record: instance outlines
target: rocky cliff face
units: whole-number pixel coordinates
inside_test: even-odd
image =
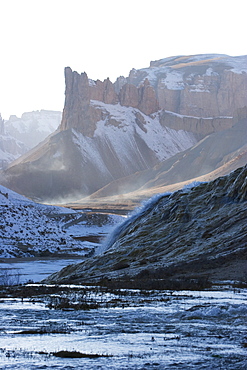
[[[96,128],[96,123],[102,118],[102,114],[98,113],[91,104],[91,100],[94,100],[102,102],[106,104],[119,104],[123,106],[136,108],[147,115],[157,112],[159,108],[158,101],[153,87],[152,87],[147,79],[138,87],[131,84],[124,84],[118,94],[115,90],[114,84],[108,79],[104,80],[103,82],[98,80],[96,81],[89,80],[86,73],[79,74],[71,70],[68,66],[65,70],[66,96],[62,122],[61,125],[61,130],[65,130],[71,128],[75,128],[81,131],[86,136],[90,136],[92,137]]]
[[[168,119],[169,111],[186,117],[188,121],[194,117],[204,120],[198,134],[205,135],[207,123],[204,119],[215,120],[216,130],[218,130],[220,120],[220,125],[229,127],[234,112],[238,109],[246,106],[247,86],[247,57],[231,57],[224,55],[198,55],[196,56],[189,56],[169,58],[151,63],[149,68],[138,70],[132,70],[127,78],[120,77],[114,84],[108,79],[102,82],[89,80],[85,73],[79,74],[72,71],[69,67],[65,69],[66,96],[63,119],[61,129],[77,127],[84,131],[86,135],[93,133],[98,118],[90,108],[90,100],[95,100],[110,104],[116,104],[136,108],[148,116],[162,109],[161,120],[167,122],[174,121],[174,117]],[[175,128],[184,129],[184,121]],[[92,127],[89,134],[87,127]]]
[[[206,276],[212,279],[234,279],[238,280],[246,279],[247,267],[246,259],[247,249],[247,167],[245,166],[224,177],[220,177],[211,182],[198,184],[173,193],[162,194],[152,199],[138,211],[131,216],[113,232],[103,249],[104,253],[80,264],[67,267],[49,278],[49,282],[95,282],[106,279],[119,279],[127,284],[131,279],[145,287],[145,281],[155,279],[163,280],[173,277],[184,278],[190,276],[198,277]]]
[[[247,56],[235,57],[230,57],[226,55],[196,55],[194,56],[184,56],[162,59],[151,63],[149,68],[138,70],[133,70],[128,77],[127,81],[131,83],[138,84],[146,77],[155,89],[157,95],[160,108],[183,115],[201,117],[231,116],[236,109],[246,106],[247,78]]]
[[[62,197],[70,195],[84,197],[91,194],[110,183],[140,171],[148,170],[180,152],[188,149],[207,136],[230,129],[237,123],[236,112],[245,109],[247,93],[247,57],[231,57],[223,55],[198,55],[167,58],[151,63],[149,68],[138,70],[132,70],[127,78],[121,77],[113,84],[108,78],[104,81],[91,81],[85,73],[73,72],[68,66],[65,70],[65,81],[66,85],[65,102],[61,124],[57,133],[40,148],[13,164],[5,173],[6,180],[5,185],[26,195],[43,199],[52,198],[55,194]]]

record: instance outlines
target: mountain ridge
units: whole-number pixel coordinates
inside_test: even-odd
[[[114,84],[108,79],[102,82],[90,80],[85,72],[81,74],[73,71],[69,67],[65,68],[65,81],[66,85],[64,110],[61,124],[58,131],[38,149],[19,161],[14,163],[4,172],[5,180],[4,185],[31,197],[53,201],[56,192],[57,199],[73,197],[78,199],[89,196],[108,184],[137,172],[150,169],[158,165],[163,161],[195,145],[206,136],[232,128],[236,123],[236,112],[246,107],[247,87],[247,72],[246,64],[247,56],[235,57],[212,55],[205,55],[172,57],[153,62],[149,68],[131,71],[128,78],[120,77]]]
[[[0,131],[0,168],[4,169],[11,163],[15,161],[15,160],[28,152],[56,130],[61,121],[62,113],[58,111],[42,110],[41,111],[25,112],[20,118],[14,115],[10,115],[9,120],[2,120],[0,123],[1,126]]]

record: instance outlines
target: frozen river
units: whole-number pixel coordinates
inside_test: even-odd
[[[4,296],[0,299],[0,369],[144,369],[242,369],[246,369],[247,339],[247,290],[187,291],[176,292],[164,291],[117,291],[113,292],[103,291],[97,288],[84,288],[72,287],[69,291],[38,296],[19,298],[12,298]],[[55,309],[54,302],[69,301],[76,305],[82,298],[98,304],[95,308],[87,310],[69,308]],[[60,351],[76,352],[82,354],[83,358],[62,358],[54,356]]]
[[[17,260],[13,258],[4,259],[0,260],[0,284],[9,285],[23,283],[30,281],[39,282],[51,274],[60,270],[67,265],[80,262],[84,260],[84,256],[79,254],[74,257],[66,258],[59,257],[35,258],[20,258]],[[90,213],[84,212],[79,219],[73,220],[67,224],[66,229],[68,234],[78,239],[79,238],[85,239],[85,241],[81,243],[86,247],[95,251],[102,245],[101,243],[107,236],[125,217],[125,216],[101,213]],[[94,242],[90,242],[91,238]]]
[[[51,274],[60,270],[64,267],[70,264],[78,263],[84,260],[76,257],[75,259],[71,258],[64,259],[58,258],[53,258],[49,257],[51,258],[46,258],[26,260],[12,261],[9,258],[7,262],[0,262],[0,284],[4,282],[4,285],[21,284],[25,283],[29,281],[35,282],[39,282],[44,279]]]

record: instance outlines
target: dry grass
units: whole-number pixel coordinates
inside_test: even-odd
[[[204,60],[198,61],[197,61],[186,63],[179,63],[181,64],[171,66],[171,68],[176,69],[177,69],[189,66],[195,66],[205,64],[209,62],[225,58],[223,57],[218,57],[214,58]]]

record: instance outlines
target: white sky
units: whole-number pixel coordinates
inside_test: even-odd
[[[0,0],[0,53],[1,57],[0,68],[0,111],[3,118],[8,119],[10,114],[20,115],[24,112],[43,109],[62,110],[64,102],[64,68],[68,66],[80,73],[85,71],[89,78],[102,80],[108,77],[114,82],[119,75],[127,76],[132,68],[138,69],[148,67],[151,60],[155,60],[175,55],[211,53],[227,54],[234,56],[247,54],[246,45],[246,9],[245,0],[120,0]]]

